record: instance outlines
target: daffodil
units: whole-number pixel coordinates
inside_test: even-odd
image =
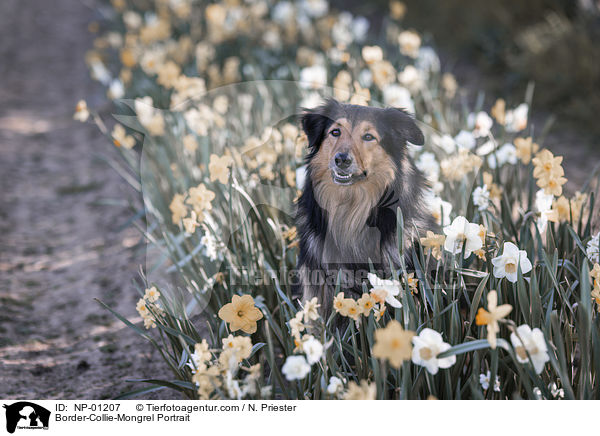
[[[86,122],[90,115],[85,100],[79,100],[79,101],[76,106],[74,115],[73,116],[74,119],[81,122]]]
[[[211,154],[209,163],[210,181],[218,180],[220,183],[225,184],[228,182],[230,170],[229,169],[233,162],[232,156],[225,155],[220,157],[215,154]]]
[[[411,358],[412,350],[411,341],[415,334],[411,331],[404,330],[399,322],[395,320],[391,320],[386,327],[375,331],[375,343],[372,350],[374,357],[389,361],[392,367],[397,368],[401,366],[403,361]]]
[[[530,163],[532,155],[534,155],[539,149],[538,144],[532,142],[532,137],[525,138],[517,137],[513,142],[516,148],[516,154],[519,159],[526,165]]]
[[[132,149],[135,145],[135,139],[131,136],[126,134],[124,127],[120,124],[116,124],[113,129],[112,133],[113,141],[114,145],[118,147],[123,147],[127,149]]]
[[[397,280],[389,280],[381,279],[376,275],[372,273],[368,273],[368,279],[372,287],[371,293],[377,301],[383,301],[395,308],[401,308],[402,304],[395,297],[401,293],[401,283]]]
[[[230,328],[232,332],[242,329],[241,330],[249,334],[255,333],[257,329],[257,321],[263,318],[263,314],[254,304],[254,299],[249,295],[237,296],[239,295],[233,295],[232,302],[225,305],[218,311],[218,317],[230,324]]]
[[[175,194],[169,206],[169,208],[172,214],[172,220],[173,224],[178,224],[181,219],[186,216],[188,212],[187,208],[184,203],[184,196],[181,194]]]
[[[308,363],[312,365],[320,360],[323,354],[324,349],[323,345],[317,339],[310,335],[306,335],[309,337],[303,339],[302,349],[306,356]]]
[[[182,141],[183,143],[184,148],[187,152],[191,154],[195,152],[198,146],[198,144],[193,134],[189,134],[185,136],[184,136]]]
[[[519,250],[517,246],[511,242],[504,242],[503,254],[491,260],[494,267],[493,273],[496,278],[505,278],[514,284],[517,280],[518,266],[520,266],[522,274],[525,274],[532,270],[532,265],[530,261],[527,257],[527,252],[524,250]]]
[[[159,297],[160,297],[160,293],[154,286],[150,288],[145,290],[144,299],[147,301],[152,303],[158,301]]]
[[[434,234],[432,231],[428,230],[425,238],[420,238],[420,242],[423,247],[429,250],[434,258],[439,259],[441,258],[442,251],[441,248],[445,242],[445,235],[440,235]]]
[[[212,206],[211,202],[215,197],[215,193],[207,189],[205,185],[202,183],[197,186],[190,188],[188,192],[190,197],[186,201],[186,203],[191,205],[197,213],[199,213],[205,210],[211,210]]]
[[[291,355],[293,356],[288,356],[281,370],[287,380],[291,381],[294,380],[300,380],[306,377],[309,372],[311,367],[304,356],[298,355]]]
[[[359,300],[357,300],[357,303],[361,310],[361,312],[364,316],[368,316],[370,312],[376,304],[376,301],[370,294],[364,293],[363,294]]]
[[[244,336],[234,336],[231,334],[226,338],[222,340],[222,344],[223,350],[228,350],[235,353],[235,356],[238,362],[251,356],[252,344],[250,337]]]
[[[348,389],[343,398],[345,400],[375,400],[376,396],[376,384],[371,384],[366,380],[361,380],[360,385],[354,382],[355,381],[350,381],[348,385]]]
[[[491,380],[491,374],[488,370],[486,374],[480,374],[479,379],[479,381],[483,389],[486,390],[489,388],[490,378]],[[499,392],[501,391],[500,378],[496,376],[493,389],[494,391]]]
[[[493,125],[493,120],[485,111],[481,111],[476,114],[470,114],[468,118],[468,122],[473,128],[473,134],[475,138],[488,136]]]
[[[398,37],[398,43],[400,48],[400,52],[405,55],[413,58],[417,57],[421,43],[421,38],[417,33],[413,31],[408,30],[400,33]]]
[[[195,211],[191,211],[190,217],[184,218],[183,219],[183,223],[185,231],[188,234],[193,234],[198,226],[200,225],[198,221],[198,216]]]
[[[517,360],[521,363],[527,363],[530,359],[534,367],[536,373],[539,374],[543,371],[544,365],[549,359],[547,351],[547,347],[543,332],[539,328],[531,329],[528,325],[524,324],[516,328],[516,332],[511,333],[510,338],[516,354]]]
[[[512,310],[512,306],[508,304],[497,306],[497,292],[494,289],[487,294],[488,311],[483,308],[479,308],[476,318],[476,324],[480,326],[486,325],[487,329],[487,339],[492,349],[496,349],[496,335],[499,331],[499,326],[498,321],[508,315]]]
[[[497,99],[495,103],[490,112],[492,116],[500,125],[504,125],[505,121],[505,112],[506,104],[504,99]]]
[[[290,320],[289,323],[292,335],[292,336],[297,337],[299,337],[301,333],[305,328],[305,326],[302,321],[303,317],[303,313],[304,312],[301,311],[297,312],[295,317]]]
[[[454,254],[460,253],[464,249],[464,257],[465,259],[469,257],[473,251],[481,249],[483,244],[479,235],[480,228],[478,224],[469,223],[464,216],[459,216],[454,219],[451,225],[446,226],[443,230],[446,236],[444,247],[446,250]]]
[[[456,355],[443,358],[437,358],[439,354],[451,348],[450,344],[444,342],[441,334],[436,331],[429,328],[424,328],[419,335],[412,338],[413,347],[412,354],[412,362],[417,365],[423,366],[432,374],[436,374],[440,368],[450,368],[456,361]]]
[[[332,395],[334,395],[338,393],[343,390],[343,383],[341,379],[335,376],[331,376],[333,377],[330,377],[329,382],[327,388],[327,392]]]
[[[320,307],[317,297],[315,297],[310,300],[306,301],[303,309],[304,319],[304,323],[307,323],[312,320],[316,320],[319,318],[318,307]]]
[[[535,167],[533,175],[537,180],[536,182],[538,186],[544,190],[546,194],[551,195],[560,196],[562,193],[562,187],[567,181],[567,179],[563,177],[564,171],[561,165],[562,157],[554,157],[550,150],[544,149],[536,155],[536,156],[532,161]]]
[[[340,292],[334,297],[333,306],[334,310],[338,313],[343,316],[347,316],[347,307],[345,303],[344,293]]]

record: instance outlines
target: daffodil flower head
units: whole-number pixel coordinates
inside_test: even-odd
[[[453,220],[452,224],[446,226],[443,230],[446,236],[444,247],[446,250],[454,254],[459,254],[464,249],[464,259],[468,258],[472,252],[481,249],[483,245],[480,235],[480,228],[478,224],[468,222],[464,216],[458,216]]]
[[[508,304],[498,306],[497,303],[498,296],[496,291],[494,289],[487,294],[488,309],[479,308],[476,318],[476,324],[481,326],[484,325],[487,327],[487,338],[492,349],[495,349],[497,344],[496,335],[499,331],[499,326],[498,321],[508,315],[512,310],[512,306]]]
[[[440,368],[450,368],[456,361],[456,356],[451,356],[439,359],[437,356],[450,348],[450,344],[444,342],[441,334],[438,332],[429,328],[424,328],[419,335],[412,338],[413,347],[412,354],[412,360],[414,364],[423,366],[432,374],[436,374]]]
[[[395,308],[401,308],[402,304],[395,297],[401,293],[401,283],[397,280],[387,280],[381,279],[376,275],[372,273],[368,273],[368,279],[372,287],[371,292],[376,301],[383,301]]]
[[[526,274],[532,270],[532,265],[530,261],[527,257],[527,252],[524,250],[519,250],[517,246],[511,242],[505,242],[502,255],[491,260],[494,267],[493,273],[496,278],[505,278],[514,284],[517,280],[518,268],[520,267],[522,274]]]
[[[257,328],[257,321],[263,318],[263,314],[254,304],[254,299],[249,295],[237,296],[239,295],[233,295],[232,302],[225,305],[218,311],[218,317],[230,324],[231,331],[234,332],[240,329],[246,333],[251,334],[256,332]]]

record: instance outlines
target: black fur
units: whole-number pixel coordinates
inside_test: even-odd
[[[375,124],[381,137],[380,143],[395,163],[398,169],[393,180],[371,211],[363,226],[378,229],[381,264],[374,265],[376,269],[389,272],[389,261],[399,268],[397,244],[397,207],[401,210],[404,221],[405,238],[415,237],[415,227],[419,233],[436,227],[434,220],[423,203],[423,192],[427,186],[425,178],[408,156],[406,141],[419,146],[424,143],[423,134],[410,115],[401,109],[391,108],[384,109],[345,104],[330,100],[317,109],[306,111],[302,118],[302,126],[308,138],[309,147],[306,182],[298,202],[297,227],[300,240],[298,268],[306,274],[300,276],[300,286],[297,293],[303,293],[304,300],[317,295],[326,312],[330,312],[337,273],[340,269],[351,271],[354,276],[366,278],[369,267],[368,262],[333,264],[323,261],[324,246],[328,231],[328,213],[317,203],[313,186],[311,162],[317,153],[327,130],[334,120],[344,117],[355,123],[366,119]],[[362,294],[362,284],[355,280],[341,285],[343,290],[357,295]],[[308,274],[321,274],[329,279],[327,284],[317,285],[306,283]],[[405,263],[409,268],[412,263],[412,255],[405,249]],[[373,258],[374,253],[364,252],[364,259]]]

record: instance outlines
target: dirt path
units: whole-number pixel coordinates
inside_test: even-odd
[[[90,81],[83,59],[93,40],[86,27],[94,16],[94,10],[81,2],[70,0],[4,0],[0,5],[0,372],[0,398],[109,398],[133,388],[125,379],[162,376],[168,377],[162,362],[146,343],[99,306],[92,298],[102,299],[129,317],[135,317],[136,294],[132,284],[144,253],[132,248],[139,240],[139,233],[131,228],[121,232],[116,230],[131,215],[125,208],[98,204],[107,199],[122,200],[133,195],[117,174],[96,156],[113,152],[94,125],[72,121],[73,108],[79,98],[86,98],[93,106],[103,102],[102,89]]]

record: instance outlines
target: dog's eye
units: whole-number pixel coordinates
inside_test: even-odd
[[[335,137],[336,137],[340,136],[341,132],[340,129],[336,128],[332,130],[331,129],[330,134]]]
[[[371,141],[375,139],[376,138],[372,135],[368,133],[364,135],[363,135],[362,139],[365,141]]]

